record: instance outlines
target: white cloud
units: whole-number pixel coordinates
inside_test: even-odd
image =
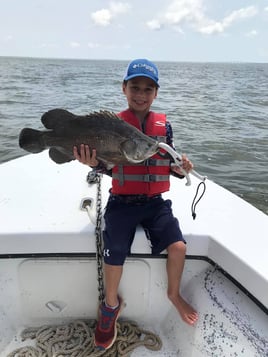
[[[157,30],[161,29],[162,26],[160,21],[156,19],[154,19],[152,20],[147,22],[147,26],[151,29],[153,30]]]
[[[172,24],[178,24],[184,21],[192,21],[196,22],[201,21],[199,20],[203,18],[203,7],[202,0],[174,0],[168,8],[167,12],[164,15],[165,20],[169,23]]]
[[[259,33],[255,30],[253,30],[251,31],[247,33],[246,32],[246,36],[252,38],[257,36],[258,34]]]
[[[257,10],[255,6],[250,6],[248,7],[233,11],[230,15],[226,16],[221,22],[216,22],[212,20],[207,20],[211,22],[209,24],[204,26],[200,26],[198,29],[199,32],[207,34],[220,33],[224,32],[225,30],[238,20],[247,18],[255,16],[257,14]]]
[[[74,41],[70,43],[70,45],[72,48],[76,48],[80,47],[80,43]]]
[[[248,18],[255,16],[257,13],[257,8],[254,6],[250,6],[246,8],[242,8],[238,10],[233,11],[230,15],[224,18],[223,21],[224,26],[228,26],[232,24],[234,22],[241,19]]]
[[[97,11],[93,13],[92,13],[91,17],[94,23],[101,26],[108,26],[111,22],[112,17],[111,14],[110,10],[106,9],[102,9],[102,10]]]
[[[58,46],[54,43],[43,43],[38,47],[43,48],[49,49],[52,48],[57,48]]]
[[[174,0],[168,7],[166,11],[157,18],[146,23],[149,28],[153,28],[152,24],[158,24],[158,28],[165,26],[165,25],[172,26],[172,27],[180,24],[187,23],[193,24],[194,23],[198,23],[202,21],[204,17],[203,0]]]
[[[4,37],[3,38],[3,42],[7,43],[8,42],[12,41],[13,40],[13,36],[12,35],[8,35]]]
[[[130,5],[126,3],[116,2],[112,2],[109,4],[109,8],[99,10],[91,14],[91,17],[93,21],[96,25],[103,26],[107,26],[111,24],[112,20],[116,17],[121,14],[127,13],[130,9]]]
[[[234,11],[222,19],[217,21],[209,18],[206,14],[203,0],[173,0],[173,1],[162,15],[147,22],[148,27],[153,30],[158,30],[166,26],[170,26],[174,29],[175,26],[185,24],[190,26],[195,29],[195,31],[206,34],[222,33],[229,27],[238,20],[252,17],[256,15],[258,11],[255,6],[251,6]]]
[[[98,43],[89,42],[87,45],[90,49],[91,47],[91,49],[100,47],[101,45]]]

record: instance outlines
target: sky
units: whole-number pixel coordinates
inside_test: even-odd
[[[0,0],[0,56],[12,56],[58,58],[130,60],[134,58],[147,58],[157,61],[227,62],[268,62],[268,0],[134,0],[121,1],[89,0]]]

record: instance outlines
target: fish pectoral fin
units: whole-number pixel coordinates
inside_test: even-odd
[[[64,127],[67,123],[76,118],[76,116],[70,112],[66,110],[62,109],[52,109],[42,115],[41,120],[44,126],[48,129],[56,129],[60,127]]]
[[[72,161],[73,159],[74,161],[74,157],[67,154],[54,147],[53,147],[49,149],[49,155],[52,160],[58,164],[60,164]]]
[[[100,156],[97,156],[97,159],[102,162],[105,166],[107,170],[111,170],[115,165],[115,164],[109,161],[104,157]],[[107,154],[107,157],[109,157],[109,154]]]

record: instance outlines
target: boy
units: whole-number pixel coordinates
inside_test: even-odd
[[[116,338],[116,323],[121,309],[122,301],[118,294],[118,289],[123,270],[124,261],[130,250],[137,225],[141,224],[152,244],[152,254],[158,254],[166,248],[168,254],[167,263],[168,290],[167,295],[185,322],[192,325],[198,320],[197,312],[180,296],[180,283],[184,265],[186,246],[177,220],[172,213],[170,200],[165,200],[161,197],[162,193],[169,190],[169,177],[171,173],[176,176],[183,177],[179,167],[170,167],[170,160],[158,153],[141,165],[132,165],[116,166],[110,172],[96,158],[96,150],[92,149],[85,145],[81,145],[80,154],[75,146],[74,155],[77,160],[94,168],[99,172],[112,175],[112,186],[104,217],[105,221],[105,229],[103,233],[104,245],[104,250],[109,253],[104,255],[105,295],[105,303],[100,306],[100,314],[95,333],[95,344],[98,348],[107,349],[111,347]],[[122,87],[128,103],[128,109],[118,114],[122,118],[148,135],[157,137],[160,142],[164,138],[167,143],[172,146],[172,129],[170,124],[166,119],[165,115],[152,112],[150,108],[158,93],[158,70],[155,64],[145,59],[137,59],[129,63]],[[194,167],[187,157],[182,155],[182,167],[187,173]]]

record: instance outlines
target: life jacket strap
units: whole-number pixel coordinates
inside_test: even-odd
[[[115,179],[119,180],[119,184],[121,185],[122,176],[123,176],[123,181],[127,181],[146,182],[154,182],[169,181],[169,175],[161,175],[147,174],[141,175],[127,174],[121,175],[120,173],[113,173],[112,177]]]

